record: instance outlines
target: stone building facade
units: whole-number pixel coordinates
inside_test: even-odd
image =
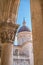
[[[14,52],[13,50],[14,56],[14,64],[18,65],[16,64],[21,65],[34,65],[33,54],[33,50],[32,37],[32,33],[29,29],[25,24],[25,21],[23,21],[23,26],[19,28],[21,29],[18,30],[17,36],[18,44],[15,46],[14,44]]]

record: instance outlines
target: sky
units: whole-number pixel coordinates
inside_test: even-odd
[[[30,0],[20,0],[20,5],[19,6],[17,19],[17,24],[21,25],[20,26],[19,29],[21,27],[24,19],[25,19],[26,23],[26,26],[32,31],[31,21],[31,17],[30,4]],[[14,44],[17,45],[17,37],[15,37],[15,40]]]
[[[18,11],[17,24],[20,24],[18,25],[22,26],[23,19],[25,19],[26,23],[26,27],[27,25],[32,32],[31,20],[31,16],[30,5],[30,0],[20,0],[20,3]]]

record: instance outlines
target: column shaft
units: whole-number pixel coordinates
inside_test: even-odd
[[[1,60],[1,65],[13,65],[13,44],[9,43],[4,43],[2,47]]]

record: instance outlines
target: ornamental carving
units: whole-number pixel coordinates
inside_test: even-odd
[[[7,42],[13,42],[15,37],[15,31],[13,30],[7,30],[9,31],[5,31],[1,32],[1,36],[0,34],[1,38],[1,41],[2,43]]]
[[[0,22],[0,38],[2,43],[9,42],[13,42],[14,41],[16,32],[19,25],[11,23],[12,22],[7,23],[9,22]]]

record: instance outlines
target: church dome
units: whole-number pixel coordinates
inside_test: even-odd
[[[27,26],[23,26],[18,30],[18,34],[20,32],[26,31],[30,32],[30,31]]]
[[[26,31],[30,32],[30,30],[26,25],[25,19],[23,22],[23,26],[19,28],[21,29],[18,30],[18,34],[20,32]]]

